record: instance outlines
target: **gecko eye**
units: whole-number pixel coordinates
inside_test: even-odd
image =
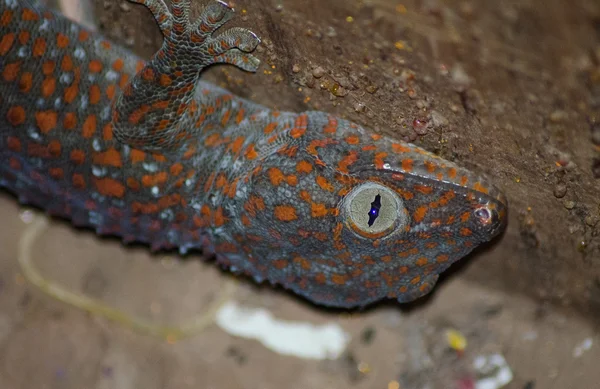
[[[493,218],[493,211],[488,208],[487,206],[483,206],[478,208],[474,210],[474,214],[479,220],[483,225],[487,225],[491,223]]]
[[[362,236],[374,238],[383,236],[398,228],[399,225],[403,225],[407,223],[407,216],[404,210],[404,206],[402,201],[398,195],[388,188],[382,185],[370,182],[368,182],[352,190],[345,199],[345,210],[346,222],[351,226],[353,230]]]

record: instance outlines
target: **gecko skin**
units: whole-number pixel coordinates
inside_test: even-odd
[[[19,201],[41,207],[51,214],[69,219],[76,225],[94,228],[99,234],[118,235],[126,242],[138,241],[150,244],[153,249],[202,249],[228,268],[287,288],[316,303],[336,307],[359,307],[387,297],[406,303],[431,291],[440,273],[482,243],[495,237],[506,224],[507,206],[506,197],[483,176],[475,174],[418,147],[382,136],[358,125],[323,112],[292,113],[272,111],[198,79],[202,70],[213,63],[227,63],[254,72],[260,62],[250,54],[260,41],[252,32],[237,27],[212,34],[232,17],[233,10],[222,2],[210,1],[197,21],[189,20],[190,0],[172,0],[170,10],[162,0],[133,0],[150,8],[165,38],[162,47],[147,64],[128,51],[50,11],[21,0],[0,0],[0,185],[18,196]]]

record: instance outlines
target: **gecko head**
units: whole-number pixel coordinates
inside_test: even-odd
[[[429,292],[435,284],[439,274],[479,245],[497,236],[506,223],[507,211],[506,199],[484,176],[476,175],[415,146],[397,142],[385,137],[373,135],[356,126],[330,136],[324,136],[318,130],[295,148],[286,147],[266,160],[248,185],[252,195],[245,209],[253,212],[244,230],[252,243],[248,250],[261,266],[256,266],[251,272],[287,287],[317,303],[340,307],[363,306],[386,297],[409,302]]]

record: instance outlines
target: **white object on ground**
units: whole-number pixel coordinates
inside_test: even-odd
[[[233,302],[227,302],[221,306],[216,315],[216,323],[225,331],[233,335],[257,340],[270,349],[280,354],[294,356],[307,359],[336,359],[342,354],[350,340],[350,335],[344,331],[339,325],[332,323],[317,326],[307,322],[299,322],[285,321],[274,318],[271,312],[264,309],[244,308]]]
[[[476,357],[473,364],[477,372],[484,377],[477,380],[475,387],[477,389],[499,389],[511,382],[513,378],[513,374],[511,370],[503,356],[499,354],[494,354],[487,356],[480,356]]]
[[[582,356],[584,352],[588,350],[592,347],[593,343],[593,339],[589,337],[585,339],[582,342],[574,348],[573,355],[576,359]]]

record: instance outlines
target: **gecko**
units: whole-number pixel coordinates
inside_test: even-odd
[[[16,195],[19,202],[39,207],[52,216],[68,219],[76,226],[94,229],[98,234],[118,236],[126,243],[135,241],[150,245],[152,249],[201,250],[228,270],[283,287],[319,305],[344,308],[362,307],[385,298],[408,303],[430,292],[442,272],[481,244],[497,236],[506,226],[508,207],[505,195],[483,174],[474,173],[417,146],[381,135],[376,131],[319,110],[296,113],[273,110],[234,95],[200,79],[203,69],[214,64],[229,64],[254,73],[261,62],[251,54],[261,41],[253,32],[240,27],[220,28],[232,18],[234,10],[223,1],[209,1],[197,19],[190,18],[191,0],[130,0],[147,6],[165,38],[159,51],[148,61],[31,0],[0,0],[0,187]]]

